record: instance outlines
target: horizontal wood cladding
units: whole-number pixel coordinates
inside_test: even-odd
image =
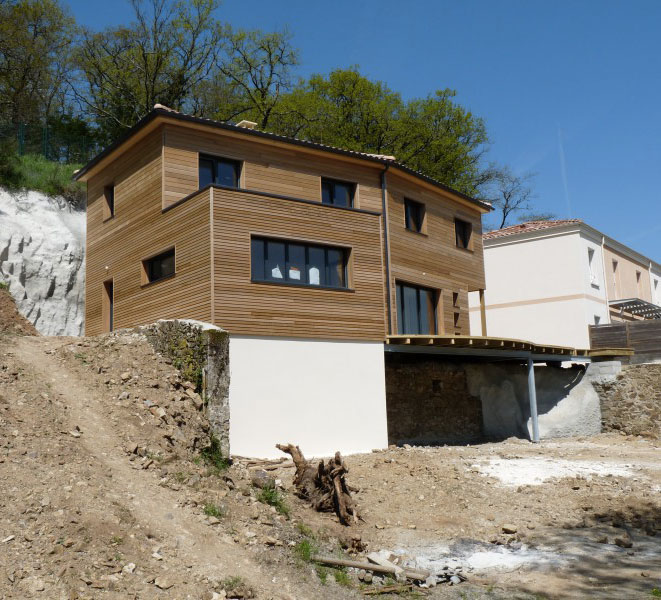
[[[384,288],[380,216],[342,210],[322,205],[300,203],[236,191],[213,188],[214,323],[235,334],[333,339],[380,340],[385,339],[384,306]],[[350,275],[351,291],[289,286],[251,282],[250,235],[292,239],[351,248]]]
[[[381,212],[380,166],[362,165],[345,161],[335,155],[318,156],[294,147],[288,148],[279,147],[270,141],[252,138],[242,139],[225,134],[221,131],[195,131],[175,125],[166,125],[164,131],[164,189],[163,206],[166,207],[180,200],[198,189],[198,157],[200,153],[242,161],[241,188],[321,202],[321,178],[326,177],[358,184],[354,207]]]
[[[88,221],[86,277],[86,335],[95,335],[105,331],[102,302],[104,281],[113,280],[114,300],[114,328],[130,327],[155,321],[162,318],[192,318],[209,321],[211,317],[210,202],[208,190],[162,215],[162,138],[160,130],[151,135],[115,161],[88,182]],[[142,260],[175,245],[176,274],[173,278],[142,286]],[[104,222],[102,214],[103,186],[115,183],[115,217]]]
[[[391,286],[393,313],[393,332],[397,331],[396,312],[395,281],[402,281],[442,291],[439,301],[439,333],[451,334],[458,333],[469,334],[468,303],[468,292],[485,288],[481,215],[477,209],[473,210],[448,197],[440,190],[432,190],[425,186],[417,185],[390,172],[387,179],[388,202],[389,241],[391,262]],[[405,198],[422,203],[425,208],[426,234],[415,233],[406,229],[404,203]],[[472,250],[457,249],[455,239],[455,218],[469,222],[472,226]],[[454,293],[459,294],[455,302]]]

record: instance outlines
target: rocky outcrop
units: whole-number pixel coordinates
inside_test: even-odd
[[[20,313],[32,323],[42,335],[82,335],[84,327],[85,212],[73,209],[63,198],[54,198],[32,191],[13,193],[0,188],[0,280],[7,284]]]

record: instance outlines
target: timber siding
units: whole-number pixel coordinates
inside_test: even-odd
[[[130,327],[164,318],[188,318],[211,322],[238,335],[383,341],[389,332],[387,301],[390,292],[392,332],[397,333],[395,286],[397,280],[438,290],[438,333],[468,333],[467,292],[484,288],[481,212],[486,210],[467,199],[410,174],[390,169],[378,162],[250,135],[242,131],[213,129],[200,123],[184,124],[165,120],[153,122],[127,139],[122,153],[117,149],[84,171],[88,186],[88,242],[86,296],[86,333],[91,336],[105,331],[103,300],[104,281],[114,280],[114,328]],[[250,237],[254,235],[350,248],[348,291],[251,282]],[[199,191],[198,171],[200,153],[241,161],[240,190],[211,186]],[[357,184],[353,210],[325,205],[321,203],[321,181],[324,177]],[[142,260],[175,247],[176,275],[144,286]],[[426,204],[426,236],[407,231],[404,223],[404,197]],[[454,218],[471,222],[473,229],[471,250],[455,248]],[[104,186],[115,185],[115,217],[104,221]],[[386,275],[385,223],[388,222],[390,283]],[[386,204],[387,216],[383,215],[382,176],[387,182]]]
[[[440,292],[437,310],[438,334],[469,334],[468,303],[468,292],[483,289],[485,285],[481,216],[480,212],[454,201],[440,191],[421,184],[416,184],[404,178],[388,174],[388,213],[392,284],[391,288],[393,312],[393,333],[397,332],[396,313],[395,282],[400,281],[431,288]],[[405,198],[425,204],[426,218],[425,234],[408,231],[405,226],[404,203]],[[472,244],[469,250],[456,248],[454,223],[456,217],[472,224]],[[459,315],[456,328],[454,321],[455,312]],[[453,296],[458,293],[456,305]]]

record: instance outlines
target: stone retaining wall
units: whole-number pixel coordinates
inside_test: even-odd
[[[621,431],[630,435],[641,435],[661,439],[661,364],[638,364],[623,367],[620,373],[610,377],[604,377],[599,381],[595,381],[594,385],[601,399],[602,425],[604,431]]]
[[[229,395],[229,333],[209,324],[191,320],[163,320],[150,325],[141,327],[141,331],[156,351],[172,360],[174,366],[180,370],[183,377],[196,385],[196,390],[205,398],[205,408],[212,432],[219,440],[223,456],[230,456],[229,434],[230,422]]]

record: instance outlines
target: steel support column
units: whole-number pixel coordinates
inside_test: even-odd
[[[529,395],[530,411],[532,422],[532,441],[536,443],[540,441],[539,432],[537,406],[536,392],[534,368],[534,363],[531,357],[529,357],[527,362],[528,376],[528,387]]]

